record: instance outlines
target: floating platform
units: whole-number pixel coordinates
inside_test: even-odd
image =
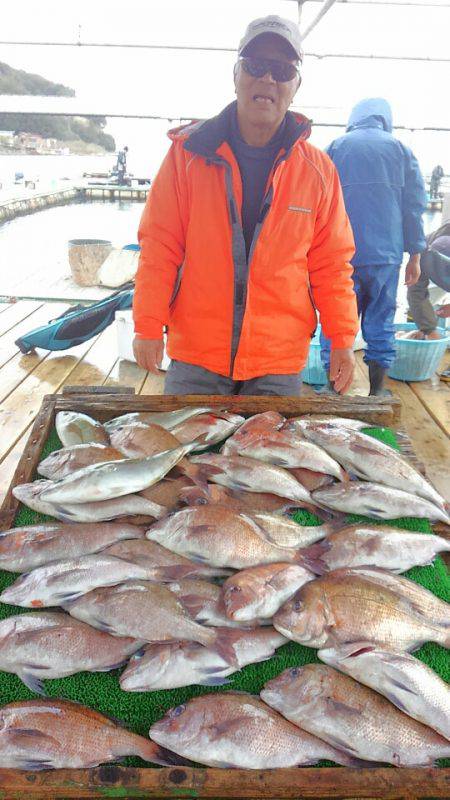
[[[116,200],[125,199],[140,202],[145,202],[150,189],[150,185],[145,186],[141,185],[135,186],[131,186],[112,184],[106,184],[101,183],[97,184],[89,184],[86,186],[76,187],[81,197],[90,198]]]

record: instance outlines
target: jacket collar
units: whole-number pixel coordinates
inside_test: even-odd
[[[169,132],[170,139],[184,139],[184,148],[190,152],[206,157],[213,157],[222,143],[230,140],[232,117],[236,104],[236,100],[226,107],[216,116],[205,121],[198,121]],[[282,147],[287,153],[298,139],[308,139],[311,131],[311,122],[307,118],[300,114],[287,111],[286,122]]]

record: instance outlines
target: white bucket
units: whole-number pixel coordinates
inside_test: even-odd
[[[134,326],[131,309],[117,311],[115,315],[117,336],[118,357],[130,361],[136,362],[133,351],[134,330]],[[161,367],[161,371],[167,371],[170,361],[164,349],[164,355]]]

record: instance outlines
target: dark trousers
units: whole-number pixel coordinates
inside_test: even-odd
[[[177,395],[190,394],[235,395],[268,395],[283,396],[287,395],[296,396],[300,394],[302,382],[301,373],[295,374],[275,375],[271,374],[242,381],[236,381],[229,377],[220,375],[202,367],[175,360],[172,360],[166,374],[164,394],[173,394]]]
[[[371,266],[355,267],[353,275],[354,287],[357,299],[358,311],[361,318],[361,325],[363,337],[367,345],[364,357],[365,362],[375,362],[387,369],[394,361],[395,353],[394,319],[396,308],[400,266],[386,265],[382,266]],[[321,357],[325,368],[329,370],[331,343],[322,334],[321,339]]]
[[[422,331],[427,334],[436,329],[438,320],[431,303],[428,288],[430,280],[445,291],[450,291],[450,259],[436,251],[428,250],[422,254],[420,262],[421,268],[421,276],[415,285],[408,288],[407,293],[408,302],[411,315],[417,327]]]

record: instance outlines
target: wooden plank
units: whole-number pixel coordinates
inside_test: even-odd
[[[84,357],[60,385],[68,382],[72,385],[86,386],[97,385],[102,386],[114,365],[116,359],[115,336],[114,327],[110,326],[100,334]]]
[[[9,361],[12,357],[20,352],[15,342],[18,338],[28,332],[45,324],[50,320],[62,314],[66,309],[70,307],[67,303],[45,303],[39,307],[24,319],[21,320],[6,332],[0,334],[0,367]]]
[[[165,372],[161,372],[157,375],[151,373],[147,373],[147,376],[141,390],[141,395],[162,395],[164,391]]]
[[[0,462],[0,508],[3,503],[9,488],[13,476],[23,452],[28,438],[28,433],[24,433],[15,446],[5,458]]]
[[[0,324],[1,334],[5,333],[12,328],[19,322],[27,317],[42,305],[42,301],[21,300],[10,305],[2,314],[0,318]]]
[[[130,411],[156,410],[161,409],[171,410],[190,405],[205,405],[223,408],[224,406],[238,413],[250,414],[275,409],[288,417],[307,413],[340,415],[347,417],[353,417],[376,424],[391,426],[396,426],[400,420],[400,402],[395,398],[369,398],[330,396],[296,397],[256,396],[172,395],[163,396],[155,395],[145,395],[141,393],[139,396],[112,400],[81,395],[72,399],[57,397],[58,410],[76,410],[88,413],[100,414],[102,419]]]
[[[139,769],[114,766],[105,766],[90,770],[53,770],[32,773],[0,769],[0,796],[13,800],[44,798],[167,798],[225,798],[244,799],[287,798],[299,800],[303,798],[326,798],[340,800],[351,798],[381,798],[388,800],[423,798],[448,798],[450,794],[450,769],[416,768],[377,768],[371,769],[325,768],[276,769],[272,770],[196,769],[185,767],[154,769]]]
[[[450,441],[443,433],[441,429],[428,413],[414,392],[407,383],[388,379],[386,385],[401,400],[403,411],[403,424],[412,442],[413,447],[419,459],[425,466],[427,477],[446,500],[450,502]]]
[[[31,481],[38,463],[44,446],[54,422],[54,409],[55,403],[52,396],[47,396],[43,401],[37,415],[23,451],[13,475],[10,485],[6,493],[0,512],[0,530],[12,527],[19,504],[18,500],[13,496],[12,491],[14,486]]]
[[[105,386],[110,386],[121,385],[130,386],[135,389],[136,394],[141,393],[143,387],[147,376],[147,372],[135,363],[124,359],[118,358],[113,367],[105,382]]]
[[[0,314],[12,305],[10,302],[1,302],[0,300]]]
[[[38,412],[43,398],[48,392],[56,392],[72,373],[79,362],[95,343],[95,339],[79,345],[62,354],[53,352],[26,377],[15,391],[6,398],[0,409],[0,459],[8,454],[31,423]]]
[[[411,382],[409,386],[434,420],[439,426],[444,434],[450,438],[450,386],[442,381],[438,381],[435,383],[431,381],[426,381],[422,382]]]

